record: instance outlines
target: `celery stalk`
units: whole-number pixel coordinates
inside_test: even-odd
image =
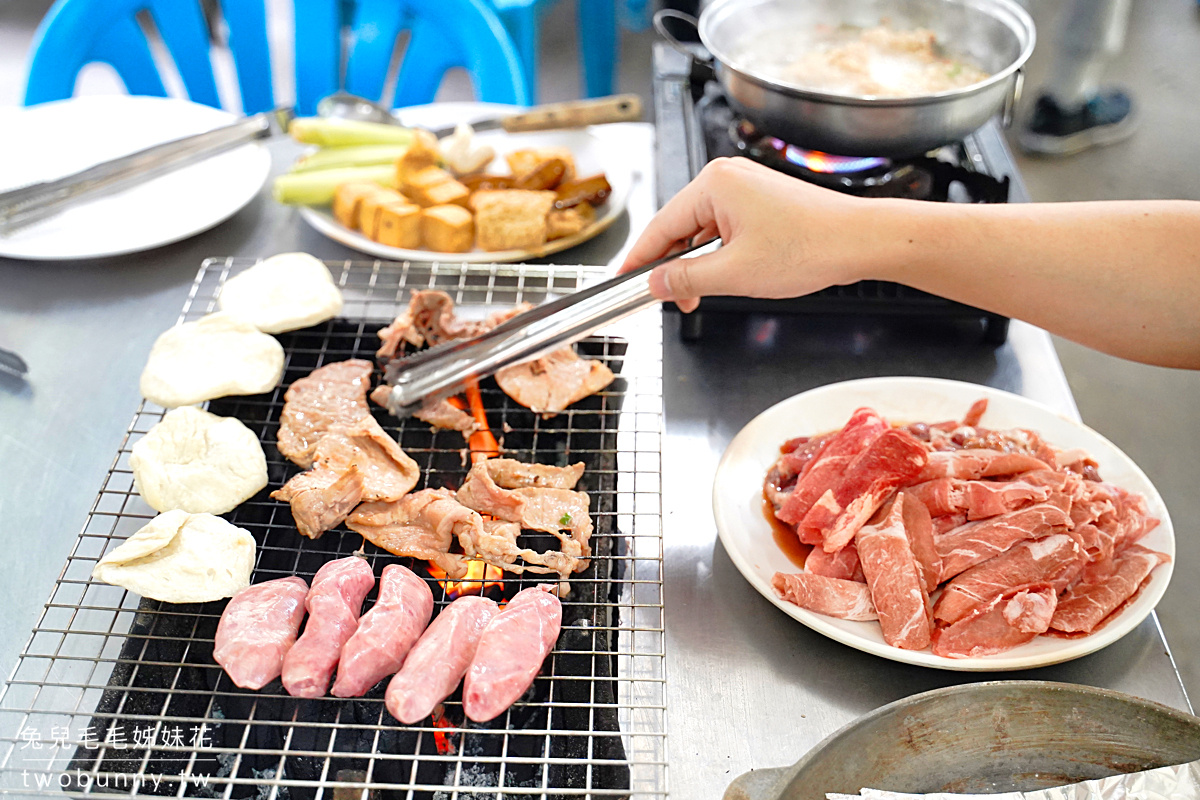
[[[293,119],[289,127],[289,133],[298,142],[326,147],[342,147],[373,144],[394,144],[406,145],[412,141],[412,131],[407,128],[385,124],[333,118],[306,117]]]
[[[343,147],[330,147],[322,148],[297,160],[290,169],[292,173],[331,168],[371,166],[383,164],[392,164],[408,149],[406,145],[384,144]]]
[[[275,179],[272,192],[278,202],[291,205],[328,205],[332,203],[337,186],[349,182],[374,182],[387,187],[395,187],[395,168],[390,164],[375,166],[334,168],[284,174]]]

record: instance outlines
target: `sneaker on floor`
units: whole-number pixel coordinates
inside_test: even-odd
[[[1018,143],[1027,152],[1045,155],[1067,155],[1077,153],[1093,146],[1115,143],[1128,137],[1136,126],[1136,117],[1130,97],[1120,90],[1108,90],[1100,93],[1077,110],[1064,109],[1050,96],[1042,95],[1036,101],[1032,116],[1018,135]]]

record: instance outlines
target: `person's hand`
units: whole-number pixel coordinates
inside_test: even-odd
[[[683,311],[694,311],[703,295],[728,295],[767,298],[798,297],[834,284],[851,283],[865,276],[855,274],[865,268],[871,220],[863,207],[863,200],[808,184],[744,158],[716,159],[656,214],[631,250],[619,272],[625,272],[683,248],[689,240],[698,243],[720,235],[723,245],[711,254],[674,260],[652,271],[649,288],[658,299],[674,301]]]

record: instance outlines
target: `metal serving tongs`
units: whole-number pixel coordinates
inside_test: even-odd
[[[408,416],[425,405],[462,392],[470,382],[490,375],[508,366],[530,360],[578,341],[601,327],[624,318],[656,302],[649,289],[649,272],[656,267],[720,242],[714,238],[589,287],[533,308],[470,340],[449,342],[389,363],[384,377],[392,387],[385,403],[389,411],[400,418]]]
[[[58,213],[74,203],[126,188],[256,139],[268,136],[275,130],[286,131],[293,114],[291,108],[282,108],[245,117],[231,124],[156,145],[93,166],[78,172],[54,180],[36,183],[0,193],[0,234],[5,234]]]

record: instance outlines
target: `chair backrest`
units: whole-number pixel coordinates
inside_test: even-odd
[[[166,97],[167,91],[139,16],[145,11],[177,71],[189,99],[212,106],[221,106],[211,57],[209,29],[198,0],[57,0],[38,29],[32,49],[25,99],[25,105],[72,97],[79,72],[90,62],[110,64],[131,93]],[[495,14],[476,0],[359,0],[351,12],[354,42],[347,66],[347,87],[377,85],[379,90],[363,95],[379,99],[397,37],[405,28],[412,31],[411,43],[400,76],[396,102],[406,104],[431,101],[447,67],[462,66],[472,73],[481,101],[526,104],[529,92],[512,44]],[[294,0],[296,109],[299,115],[313,115],[318,100],[339,88],[344,0]],[[264,0],[224,0],[221,4],[245,114],[272,109],[277,103],[272,83]],[[428,47],[421,42],[450,42],[449,47]],[[421,34],[436,27],[438,36]],[[387,57],[381,60],[375,55],[386,49]]]

